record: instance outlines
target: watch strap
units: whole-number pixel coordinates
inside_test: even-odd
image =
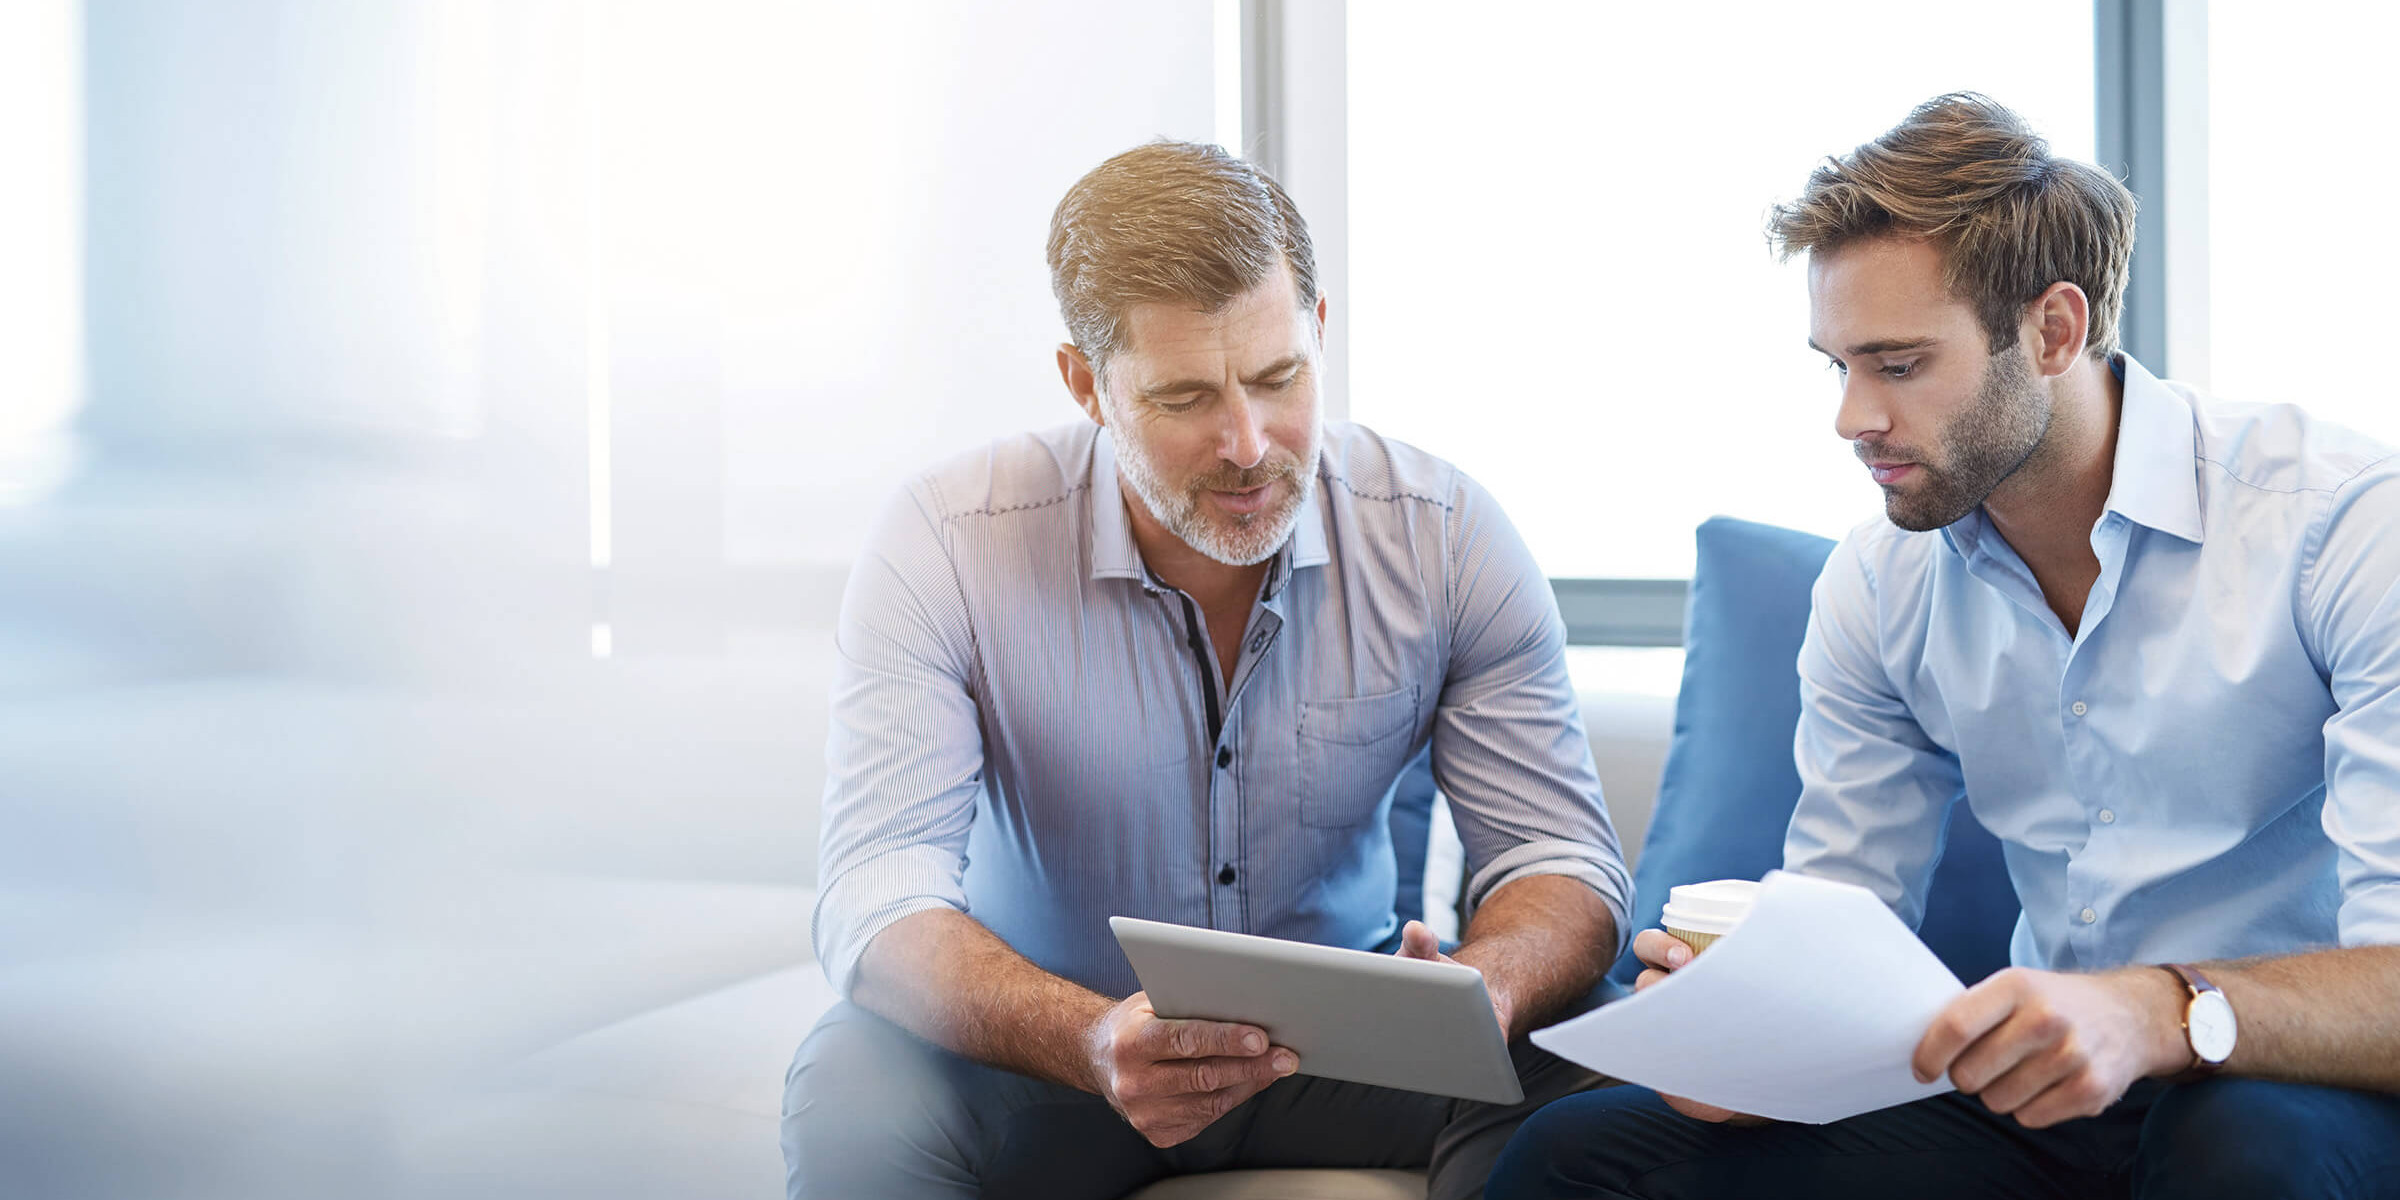
[[[2175,975],[2190,991],[2194,998],[2204,993],[2221,991],[2196,968],[2185,964],[2171,963],[2165,965],[2165,969]]]
[[[2186,964],[2171,963],[2160,965],[2185,988],[2188,994],[2186,1006],[2178,1020],[2192,1054],[2192,1063],[2181,1072],[2171,1078],[2171,1082],[2192,1082],[2213,1077],[2222,1069],[2223,1064],[2206,1060],[2192,1041],[2189,1023],[2189,1004],[2207,993],[2223,993],[2197,969]]]

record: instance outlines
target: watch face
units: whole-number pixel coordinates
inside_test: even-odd
[[[2223,1063],[2232,1051],[2236,1040],[2236,1022],[2231,1006],[2222,993],[2206,992],[2192,999],[2187,1010],[2188,1039],[2194,1051],[2205,1063]]]

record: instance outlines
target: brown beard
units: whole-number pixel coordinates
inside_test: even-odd
[[[1938,436],[1942,465],[1938,468],[1920,457],[1877,445],[1874,456],[1906,458],[1917,463],[1923,480],[1913,495],[1885,486],[1888,519],[1904,530],[1927,531],[1951,525],[1976,509],[2038,450],[2048,430],[2051,414],[2020,351],[2014,346],[1990,358],[1976,393],[1965,411]],[[1869,446],[1858,446],[1860,457],[1869,457]]]

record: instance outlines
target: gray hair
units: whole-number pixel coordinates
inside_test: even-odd
[[[1214,146],[1160,140],[1111,157],[1072,186],[1054,213],[1046,249],[1053,287],[1070,337],[1098,375],[1123,344],[1125,315],[1137,304],[1173,301],[1214,313],[1264,280],[1280,265],[1290,269],[1300,307],[1310,309],[1318,302],[1313,249],[1306,224],[1285,190],[1263,170]]]

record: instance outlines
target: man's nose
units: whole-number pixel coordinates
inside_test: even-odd
[[[1854,374],[1844,375],[1841,398],[1836,415],[1836,432],[1846,441],[1857,442],[1863,438],[1889,432],[1888,411],[1876,396],[1871,380],[1862,380]]]
[[[1237,390],[1225,408],[1227,419],[1220,446],[1220,455],[1225,461],[1242,470],[1249,470],[1263,461],[1267,446],[1263,412]]]

